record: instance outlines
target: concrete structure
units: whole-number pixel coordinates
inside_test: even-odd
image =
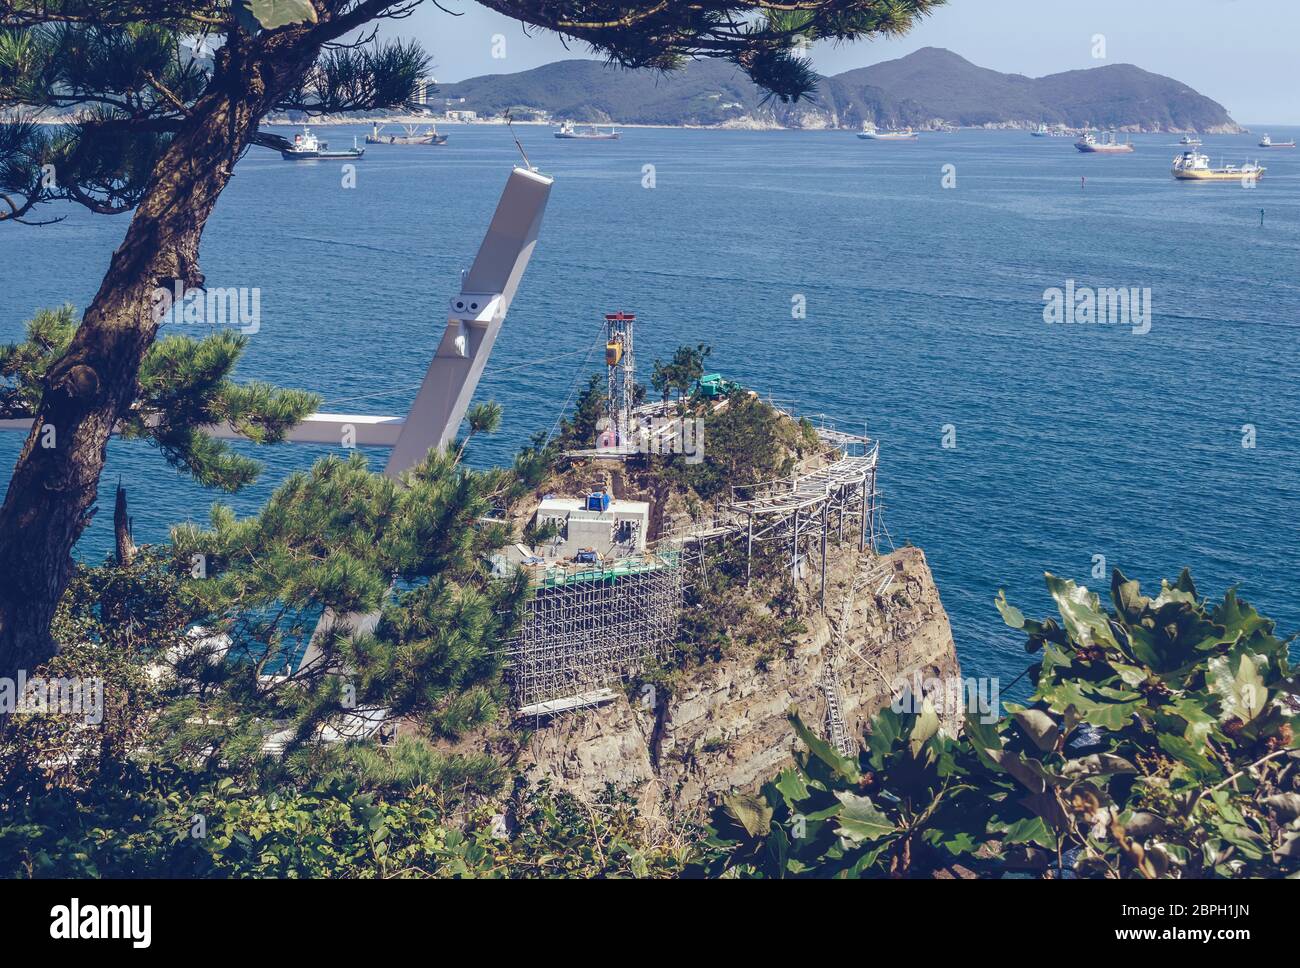
[[[594,550],[604,560],[638,555],[645,551],[650,518],[650,503],[638,501],[610,500],[606,510],[588,509],[588,499],[547,497],[539,505],[536,519],[539,526],[554,524],[559,530],[558,535],[545,543],[542,549],[547,559],[572,558],[581,551]]]

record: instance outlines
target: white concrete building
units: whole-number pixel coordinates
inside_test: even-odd
[[[624,557],[644,553],[650,518],[650,505],[646,502],[609,499],[604,510],[588,498],[547,497],[541,502],[537,514],[538,527],[553,524],[558,530],[557,536],[545,542],[541,549],[547,559],[571,559],[583,551],[594,551],[603,559]]]

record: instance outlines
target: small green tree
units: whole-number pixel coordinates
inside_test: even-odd
[[[701,343],[693,347],[687,345],[679,346],[667,364],[656,358],[652,367],[651,386],[661,397],[665,403],[674,391],[679,400],[687,394],[704,373],[704,362],[712,351],[711,347]]]

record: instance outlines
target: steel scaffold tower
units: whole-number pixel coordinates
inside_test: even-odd
[[[616,435],[615,443],[622,447],[628,447],[631,437],[631,422],[634,409],[635,383],[634,336],[635,314],[621,312],[605,315],[606,338],[607,392],[606,415],[609,421],[609,427]]]
[[[579,571],[555,569],[537,578],[522,624],[505,649],[514,702],[520,716],[543,715],[595,704],[612,697],[607,688],[639,670],[647,658],[662,654],[675,635],[682,601],[682,561],[677,552],[618,562],[617,566]]]

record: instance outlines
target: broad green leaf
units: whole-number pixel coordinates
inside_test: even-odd
[[[858,795],[848,791],[837,791],[835,795],[843,805],[838,817],[838,833],[857,844],[866,841],[874,841],[893,833],[898,828],[875,805],[869,797]]]
[[[1182,737],[1162,733],[1157,736],[1157,740],[1161,748],[1167,753],[1194,770],[1199,776],[1206,777],[1217,775],[1218,771],[1205,755]]]
[[[805,800],[809,794],[808,786],[799,772],[792,769],[786,769],[773,785],[789,805]]]
[[[773,810],[762,798],[746,794],[724,796],[723,800],[726,811],[730,816],[742,825],[751,838],[765,837],[770,833]]]
[[[1110,629],[1108,619],[1102,611],[1099,598],[1096,594],[1070,580],[1062,579],[1049,573],[1045,576],[1048,589],[1056,603],[1066,630],[1074,641],[1086,646],[1094,644],[1116,648],[1117,644]]]
[[[1045,711],[1034,709],[1015,711],[1013,716],[1021,729],[1040,751],[1046,752],[1055,749],[1060,736],[1058,724]]]
[[[1046,690],[1043,697],[1047,700],[1052,711],[1063,713],[1071,706],[1083,721],[1111,730],[1123,729],[1137,710],[1145,704],[1140,694],[1074,681],[1067,681]]]
[[[848,781],[856,783],[860,775],[855,763],[839,754],[829,743],[812,733],[802,721],[795,709],[788,715],[799,737],[812,755],[831,768],[834,772]]]
[[[917,716],[909,738],[909,747],[913,757],[919,757],[921,748],[937,733],[940,727],[940,720],[933,704],[927,697],[923,702],[921,711]]]
[[[1003,589],[999,589],[995,604],[1004,621],[1010,628],[1023,629],[1025,625],[1025,618],[1023,612],[1008,602]]]
[[[1245,651],[1240,655],[1235,675],[1232,671],[1230,657],[1220,656],[1210,659],[1208,677],[1212,690],[1219,696],[1222,708],[1221,721],[1236,718],[1245,723],[1250,723],[1263,711],[1268,701],[1268,691],[1260,671],[1261,665],[1266,665],[1266,660]]]

